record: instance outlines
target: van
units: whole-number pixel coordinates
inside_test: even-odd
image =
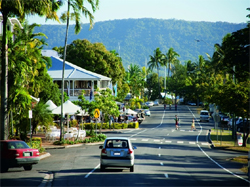
[[[209,112],[206,110],[201,110],[200,115],[200,123],[201,121],[205,121],[209,122]]]

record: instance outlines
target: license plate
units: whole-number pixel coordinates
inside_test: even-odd
[[[23,156],[31,156],[31,153],[29,152],[25,152],[27,153],[23,153]]]
[[[114,155],[120,155],[120,152],[115,152]]]

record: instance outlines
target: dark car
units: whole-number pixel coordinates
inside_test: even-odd
[[[244,121],[246,120],[243,121],[238,124],[236,124],[236,128],[237,132],[244,132],[244,128],[245,128],[247,133],[248,132],[250,131],[250,125],[249,121]]]
[[[39,150],[37,149],[30,148],[24,141],[18,140],[0,140],[0,145],[1,165],[1,172],[7,172],[9,168],[18,167],[23,167],[25,171],[26,170],[32,170],[32,165],[38,163],[40,159],[39,154]]]

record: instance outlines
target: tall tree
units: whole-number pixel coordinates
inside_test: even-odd
[[[177,52],[176,53],[172,47],[168,50],[168,51],[165,56],[165,59],[163,60],[164,64],[164,66],[168,66],[168,80],[169,82],[169,73],[171,69],[171,65],[172,66],[177,63],[178,59],[176,58],[180,56]],[[165,98],[166,96],[166,90],[165,92]],[[168,86],[168,82],[167,83],[167,88]]]
[[[154,50],[154,55],[152,56],[153,55],[148,56],[150,57],[150,61],[148,63],[149,68],[152,70],[156,68],[157,69],[158,77],[158,98],[161,98],[160,80],[159,71],[161,65],[162,67],[162,61],[164,56],[163,55],[161,51],[160,52],[160,48],[156,48],[156,50]]]
[[[63,14],[62,14],[61,18],[64,22],[66,21],[67,22],[66,29],[65,41],[64,48],[63,68],[62,75],[62,92],[61,97],[62,95],[61,102],[61,122],[60,127],[61,125],[60,142],[63,138],[63,132],[62,134],[63,128],[63,105],[64,97],[63,99],[64,93],[64,77],[65,63],[66,57],[67,43],[68,35],[69,23],[69,19],[74,19],[75,21],[75,33],[77,34],[79,33],[81,29],[80,22],[80,12],[81,12],[85,15],[86,19],[88,16],[90,23],[90,29],[92,28],[93,24],[94,17],[90,11],[84,6],[84,0],[68,0],[67,10],[68,11]],[[97,8],[98,8],[99,0],[88,0],[89,5],[90,4],[93,11],[94,13]],[[70,13],[70,7],[72,7],[73,11],[73,13]]]
[[[7,28],[7,24],[8,18],[12,16],[16,16],[20,18],[20,20],[24,20],[26,14],[37,14],[41,16],[45,16],[49,19],[55,19],[59,21],[55,11],[59,8],[60,2],[53,0],[46,0],[42,1],[32,0],[28,1],[24,0],[0,0],[0,12],[2,13],[3,25],[3,31],[1,55],[2,70],[1,75],[1,135],[0,139],[7,139],[8,137],[7,126],[8,128],[8,49]]]

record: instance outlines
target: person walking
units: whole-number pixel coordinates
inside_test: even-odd
[[[175,122],[176,130],[180,129],[179,128],[179,117],[178,119],[177,115],[175,115],[175,120],[174,118]]]
[[[191,130],[196,130],[195,126],[195,122],[194,118],[193,118],[191,126]]]

